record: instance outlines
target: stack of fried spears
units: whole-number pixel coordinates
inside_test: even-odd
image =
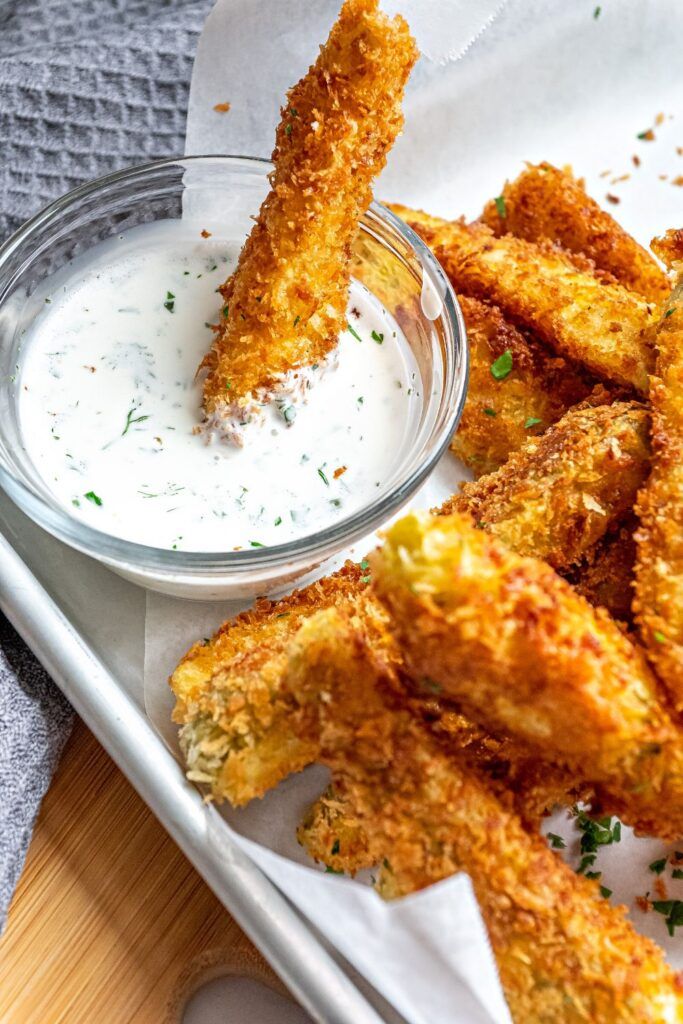
[[[344,872],[379,864],[377,888],[388,899],[412,892],[460,870],[471,875],[512,1014],[518,1024],[609,1024],[683,1021],[683,988],[655,945],[635,932],[623,911],[600,896],[597,883],[574,873],[539,835],[540,817],[555,805],[585,801],[595,812],[618,815],[640,833],[669,839],[683,836],[683,297],[651,257],[593,202],[569,173],[542,164],[528,169],[470,226],[396,208],[436,251],[460,298],[468,328],[472,370],[467,407],[452,449],[478,477],[439,509],[398,521],[370,557],[277,602],[262,601],[188,652],[171,679],[189,778],[208,786],[213,797],[241,806],[313,761],[329,766],[333,781],[299,829],[300,840],[317,860]],[[683,277],[683,233],[670,232],[657,249],[676,277]]]

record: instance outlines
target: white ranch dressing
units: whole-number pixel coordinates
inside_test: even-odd
[[[201,417],[201,385],[194,374],[213,337],[208,324],[218,322],[221,300],[216,291],[234,264],[238,246],[214,236],[202,239],[197,228],[179,220],[144,225],[103,243],[76,260],[52,279],[46,303],[25,337],[21,350],[19,415],[24,446],[47,486],[70,513],[108,534],[156,547],[198,551],[225,551],[275,545],[315,532],[349,516],[376,497],[401,460],[422,409],[421,382],[412,352],[395,321],[360,283],[353,282],[349,305],[350,330],[342,333],[336,358],[306,392],[289,426],[274,403],[265,409],[263,419],[246,427],[243,448],[207,442],[195,429]]]

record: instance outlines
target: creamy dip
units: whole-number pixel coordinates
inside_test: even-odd
[[[218,322],[221,299],[216,290],[232,269],[239,248],[215,234],[203,239],[197,228],[179,220],[144,225],[107,241],[72,262],[52,280],[43,308],[23,340],[20,373],[19,413],[23,444],[49,490],[71,514],[110,534],[155,547],[200,551],[225,551],[275,545],[315,532],[348,516],[375,498],[401,461],[422,406],[420,377],[410,348],[395,321],[360,283],[352,283],[348,314],[349,329],[341,335],[335,358],[310,377],[310,385],[292,407],[265,406],[262,418],[246,426],[242,448],[213,442],[194,430],[201,418],[201,385],[194,373],[213,338],[209,324]]]

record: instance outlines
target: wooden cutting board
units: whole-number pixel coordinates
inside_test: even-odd
[[[286,995],[286,990],[85,726],[78,722],[68,743],[58,773],[44,801],[4,936],[0,941],[0,1024],[88,1024],[97,1020],[117,1024],[171,1024],[180,1020],[185,1001],[204,981],[221,974],[234,974],[257,980]]]

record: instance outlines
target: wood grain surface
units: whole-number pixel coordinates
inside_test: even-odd
[[[7,929],[0,943],[0,1023],[7,1024],[88,1024],[101,1021],[111,1024],[166,1024],[180,1020],[185,1002],[203,981],[221,974],[236,974],[261,981],[286,995],[284,987],[84,725],[78,722],[68,743],[58,773],[44,801],[20,883],[11,907]]]

